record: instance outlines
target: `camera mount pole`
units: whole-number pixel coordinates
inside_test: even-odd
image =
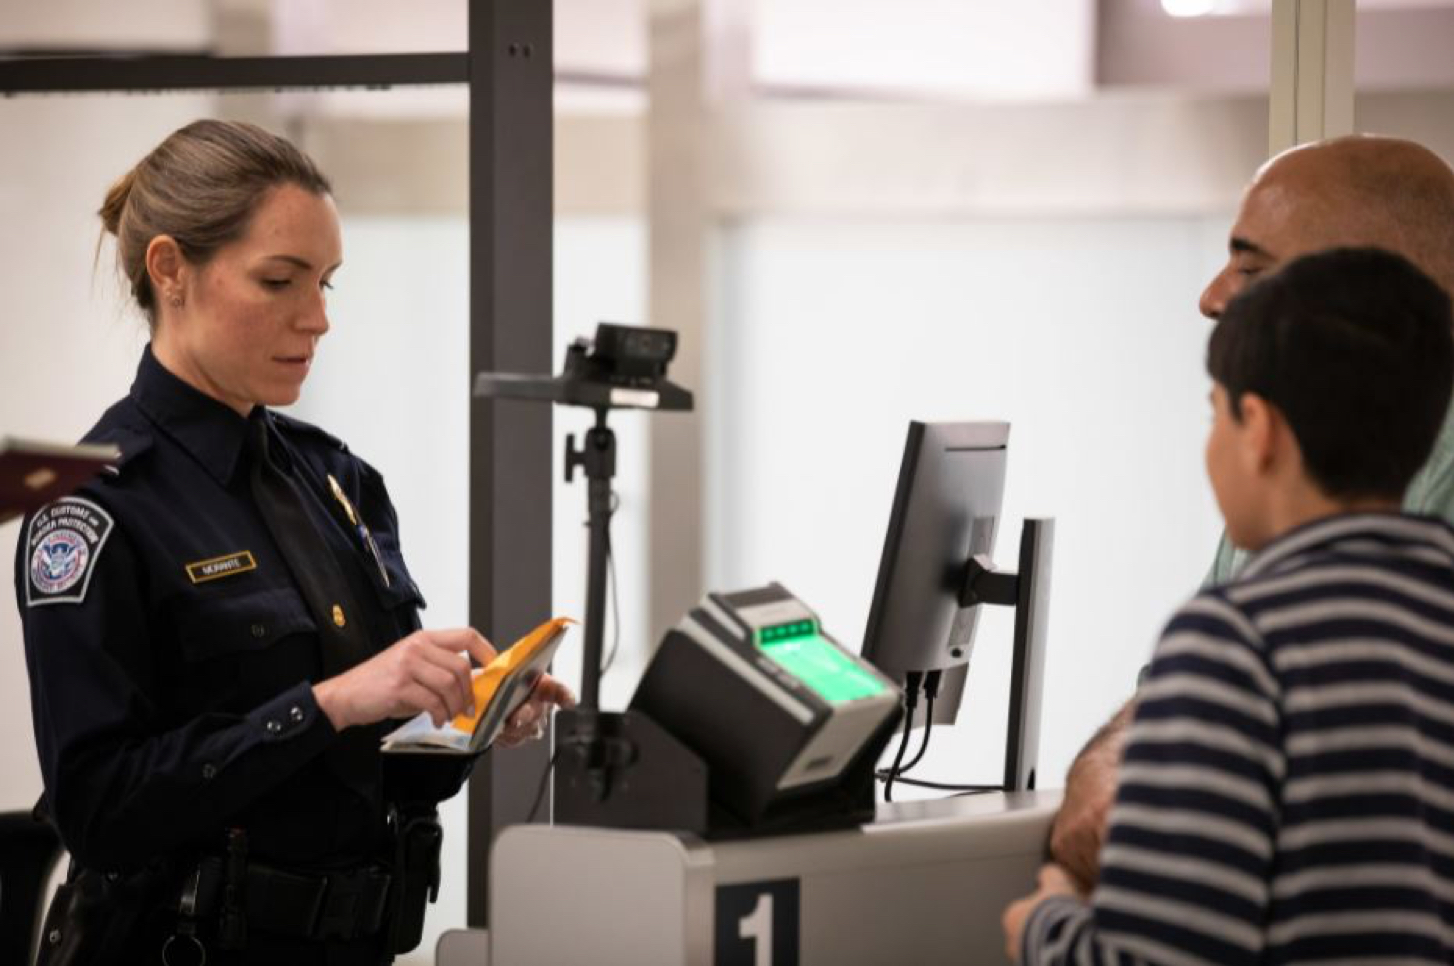
[[[601,712],[599,689],[603,648],[607,574],[611,548],[609,525],[614,511],[611,481],[616,471],[616,438],[607,424],[609,409],[628,408],[655,411],[689,411],[694,407],[692,393],[666,379],[666,367],[676,350],[676,334],[669,330],[600,323],[594,340],[578,339],[568,347],[563,371],[559,376],[486,372],[476,375],[474,394],[479,397],[519,399],[590,408],[596,413],[595,426],[587,432],[583,446],[577,450],[574,435],[566,437],[565,480],[572,483],[576,468],[583,469],[588,480],[589,555],[582,681],[578,708],[562,710],[557,717],[562,738],[557,747],[566,753],[560,767],[571,775],[566,782],[568,794],[573,794],[578,780],[597,806],[609,799],[613,773],[632,764],[639,755],[634,734],[642,728],[627,721],[630,715]]]
[[[613,511],[611,481],[616,469],[616,435],[606,424],[608,409],[599,406],[596,411],[596,425],[586,434],[584,447],[576,449],[574,433],[567,436],[565,454],[565,480],[572,483],[576,467],[583,468],[588,482],[588,515],[589,541],[585,632],[580,709],[588,714],[582,718],[583,722],[599,709],[599,686],[603,648],[606,583],[610,543],[609,527]]]

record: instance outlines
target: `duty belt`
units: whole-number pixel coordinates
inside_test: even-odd
[[[392,876],[380,867],[364,865],[350,870],[313,872],[281,869],[255,862],[248,862],[243,877],[240,907],[247,929],[278,936],[323,940],[350,940],[376,934],[384,925]],[[183,887],[182,909],[194,909],[193,918],[206,922],[225,918],[226,858],[205,856]]]

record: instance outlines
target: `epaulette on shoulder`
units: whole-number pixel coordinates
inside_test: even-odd
[[[312,424],[280,413],[274,410],[269,410],[276,426],[282,431],[292,435],[305,436],[311,436],[344,453],[349,453],[348,446],[338,438]]]
[[[93,431],[83,441],[89,443],[111,443],[117,446],[121,453],[120,458],[102,469],[101,479],[116,479],[124,475],[127,466],[152,448],[153,438],[151,433],[143,429],[127,426],[112,426]]]

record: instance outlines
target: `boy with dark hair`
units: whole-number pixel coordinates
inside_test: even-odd
[[[1449,299],[1438,286],[1399,256],[1373,249],[1342,249],[1301,257],[1230,303],[1208,345],[1215,414],[1206,455],[1209,476],[1233,542],[1257,553],[1238,580],[1202,592],[1175,615],[1161,638],[1128,738],[1098,886],[1084,903],[1058,865],[1042,869],[1039,891],[1005,911],[1009,955],[1030,964],[1073,962],[1213,964],[1381,961],[1447,963],[1454,961],[1454,530],[1441,520],[1398,512],[1403,491],[1431,451],[1454,385],[1454,340]]]

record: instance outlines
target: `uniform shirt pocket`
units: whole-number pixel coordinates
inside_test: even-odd
[[[242,594],[198,601],[179,614],[177,626],[181,655],[184,661],[192,662],[265,649],[283,638],[293,635],[316,632],[316,625],[298,591],[291,587],[279,587]]]
[[[421,610],[427,606],[425,599],[405,566],[401,555],[383,550],[379,562],[389,578],[386,583],[378,566],[371,568],[372,581],[384,607],[389,610],[408,605]]]

